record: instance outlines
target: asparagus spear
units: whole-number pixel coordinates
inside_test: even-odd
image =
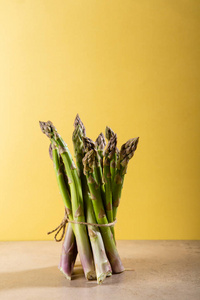
[[[69,222],[66,232],[65,237],[63,242],[62,249],[59,266],[60,271],[63,273],[68,280],[71,280],[71,277],[73,269],[76,259],[78,251],[77,250],[76,240],[73,231],[71,224]],[[56,156],[56,162],[54,156],[54,165],[56,173],[57,176],[57,171],[60,170],[60,173],[64,174],[63,175],[63,177],[67,190],[65,194],[67,198],[67,202],[71,201],[70,197],[69,185],[66,176],[63,163],[61,157],[59,157],[60,161],[59,160],[60,165],[59,169],[57,169],[58,165],[57,166],[58,161]],[[53,155],[52,144],[50,144],[49,149],[49,154],[51,159],[53,160]],[[61,177],[58,177],[59,187],[61,184]],[[62,192],[62,187],[60,190],[61,194]],[[64,190],[65,188],[64,184],[63,182]],[[61,176],[61,174],[58,175]]]
[[[70,194],[68,190],[64,176],[63,169],[61,163],[61,162],[56,144],[52,140],[52,153],[54,168],[56,175],[57,181],[62,198],[63,199],[66,210],[67,215],[70,220],[73,220],[72,213],[71,201]]]
[[[104,137],[103,133],[100,133],[95,142],[96,148],[98,152],[100,159],[100,161],[102,169],[103,169],[103,163],[104,149],[106,145],[105,137]]]
[[[83,202],[81,185],[76,168],[71,155],[68,148],[52,123],[53,122],[47,121],[49,122],[40,122],[40,126],[43,133],[44,133],[51,139],[53,148],[53,154],[54,162],[56,170],[58,182],[65,205],[66,205],[68,217],[70,220],[85,221],[83,205]],[[73,224],[72,226],[76,239],[81,262],[83,267],[84,272],[87,279],[93,279],[96,277],[94,267],[92,254],[87,233],[86,226],[81,225],[77,224]],[[71,202],[68,201],[66,194],[67,189],[64,183],[64,179],[63,174],[60,174],[59,163],[59,158],[56,146],[59,148],[59,152],[61,156],[65,166],[66,173],[67,173],[71,196]]]
[[[114,146],[113,144],[113,153],[112,157],[110,161],[110,167],[111,179],[111,183],[113,187],[114,179],[114,178],[116,174],[117,165],[117,161],[119,156],[119,151],[115,144]],[[113,130],[109,127],[107,125],[105,132],[106,137],[109,142],[113,136],[116,135]]]
[[[118,135],[114,134],[109,141],[107,147],[105,151],[104,165],[103,172],[105,185],[106,197],[106,214],[109,222],[113,222],[112,200],[112,190],[111,175],[111,171],[110,164],[115,152],[117,141],[117,136]],[[114,236],[114,228],[111,228],[111,230]]]
[[[74,224],[68,224],[67,230],[64,242],[63,241],[62,252],[59,267],[60,271],[64,274],[67,279],[71,279],[71,276],[76,258],[77,254],[77,248],[74,233],[73,234],[74,228]],[[70,195],[66,182],[65,176],[63,171],[63,167],[59,155],[57,147],[53,141],[52,143],[52,154],[57,181],[59,186],[60,192],[64,201],[65,206],[67,215],[70,220],[73,220]]]
[[[115,153],[116,146],[117,142],[117,137],[115,133],[110,139],[108,143],[107,147],[105,151],[104,158],[104,165],[103,172],[105,185],[106,203],[106,212],[107,218],[109,222],[113,222],[113,218],[112,201],[112,192],[111,173],[111,166],[110,168],[111,160],[112,160]],[[114,237],[114,229],[115,228],[111,227],[111,230]]]
[[[64,241],[62,246],[62,250],[60,260],[59,268],[60,270],[65,276],[68,280],[71,280],[71,277],[74,266],[76,259],[78,251],[77,250],[76,240],[73,231],[71,224],[69,223],[67,227],[67,228]]]
[[[84,156],[84,149],[82,140],[83,136],[83,131],[81,127],[78,122],[75,122],[75,129],[73,133],[73,141],[77,166],[79,170],[79,174],[81,181],[83,191],[83,195],[84,203],[86,203],[86,218],[88,223],[96,223],[96,219],[94,214],[91,197],[89,191],[86,178],[83,172],[83,167],[82,160]],[[106,255],[104,246],[102,238],[100,231],[98,227],[92,226],[88,226],[88,230],[92,248],[96,270],[97,278],[97,284],[101,284],[107,276],[111,275],[111,267]]]
[[[115,221],[116,217],[117,211],[120,201],[122,189],[123,187],[124,177],[127,171],[127,168],[129,160],[133,157],[134,153],[137,148],[139,137],[128,140],[125,144],[122,145],[117,165],[117,169],[116,174],[114,179],[113,190],[113,218]]]
[[[104,204],[105,204],[106,200],[104,184],[103,179],[103,171],[101,165],[100,158],[97,151],[95,144],[91,139],[87,137],[83,137],[83,141],[85,152],[86,153],[90,151],[90,150],[94,150],[96,153],[97,154],[96,157],[97,158],[96,163],[97,164],[95,170],[95,177],[97,181],[100,185],[101,189],[101,192]]]
[[[95,169],[97,166],[97,152],[93,149],[86,153],[86,154],[83,160],[84,169],[84,173],[86,176],[91,196],[93,206],[96,219],[98,224],[108,224],[108,220],[107,220],[102,200],[100,186],[96,180],[95,177],[94,172],[95,174]],[[111,265],[113,273],[119,273],[124,271],[124,268],[121,261],[118,253],[116,247],[110,227],[100,227],[100,229],[103,239],[106,251],[106,253]]]

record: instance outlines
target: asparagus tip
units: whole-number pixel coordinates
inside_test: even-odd
[[[120,152],[120,159],[122,166],[127,166],[129,160],[133,157],[134,153],[137,148],[138,143],[139,141],[139,137],[137,137],[129,140],[124,144],[122,146]]]
[[[44,126],[45,122],[39,121],[39,125],[41,129],[41,130],[44,134]]]
[[[90,151],[86,152],[86,153],[82,161],[83,163],[84,169],[84,173],[85,175],[88,171],[93,172],[94,165],[96,162],[96,153],[95,149],[91,149]]]
[[[95,144],[91,139],[87,137],[83,137],[83,142],[86,153],[87,152],[93,149],[94,151],[95,147]]]
[[[54,131],[55,133],[56,129],[51,121],[44,122],[40,121],[39,122],[39,123],[41,130],[44,134],[46,134],[47,137],[52,138],[54,135]]]
[[[81,127],[83,134],[83,136],[86,136],[86,132],[85,127],[83,123],[80,118],[79,114],[77,113],[76,117],[75,118],[74,124],[75,130],[79,124],[80,128]]]
[[[105,133],[105,135],[108,141],[109,141],[114,134],[114,132],[110,127],[106,126]]]
[[[102,132],[101,132],[97,138],[95,142],[96,147],[100,150],[104,150],[104,149],[106,145],[106,141],[104,136]]]
[[[75,143],[79,143],[81,142],[82,144],[82,139],[84,135],[82,127],[78,124],[75,128],[72,135],[72,141]]]
[[[105,151],[105,156],[106,156],[111,160],[114,154],[117,150],[116,151],[117,140],[117,136],[118,135],[114,134],[113,135],[110,139],[108,143],[107,147]]]

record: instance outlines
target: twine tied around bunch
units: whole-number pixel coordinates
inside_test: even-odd
[[[54,236],[54,240],[57,242],[63,241],[62,240],[65,234],[66,229],[66,225],[68,222],[67,214],[65,210],[65,214],[63,219],[59,225],[60,226],[58,226],[53,230],[49,232],[47,232],[48,235],[54,233],[52,232],[56,232]],[[62,234],[60,238],[58,239],[57,237],[59,233],[62,229]]]
[[[56,232],[54,236],[54,240],[57,242],[63,241],[62,240],[65,234],[66,228],[66,226],[68,222],[70,223],[83,225],[99,227],[110,227],[115,225],[117,221],[117,220],[114,221],[110,223],[106,224],[101,224],[85,222],[73,221],[68,219],[66,210],[65,209],[65,214],[63,219],[59,226],[58,226],[53,230],[47,233],[48,235],[54,233],[52,232]],[[59,233],[62,229],[62,234],[60,238],[58,239],[57,237]]]

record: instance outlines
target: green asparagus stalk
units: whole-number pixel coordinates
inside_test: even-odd
[[[112,186],[113,186],[117,168],[117,162],[119,155],[119,151],[117,147],[116,148],[116,144],[114,150],[113,148],[113,153],[112,157],[110,161],[110,168],[111,178],[111,182]],[[109,127],[107,125],[105,132],[107,140],[110,141],[111,139],[115,134],[113,130]]]
[[[109,222],[113,222],[113,217],[112,198],[112,190],[111,173],[111,169],[110,165],[116,150],[117,138],[116,134],[114,134],[110,139],[108,143],[107,147],[105,151],[104,158],[104,166],[103,171],[105,187],[106,201],[106,212],[107,218]],[[115,228],[111,227],[111,230],[114,237],[114,229]]]
[[[72,138],[74,146],[75,155],[77,164],[77,168],[79,169],[79,175],[80,175],[83,192],[84,203],[86,203],[86,219],[88,223],[96,223],[96,219],[94,213],[92,202],[87,183],[87,179],[83,173],[83,167],[82,160],[84,156],[84,149],[82,140],[83,136],[83,131],[81,127],[78,122],[75,122],[75,129],[73,133],[73,138]],[[101,284],[107,276],[110,276],[112,272],[110,264],[106,255],[104,245],[100,231],[97,227],[89,225],[88,227],[88,231],[91,243],[94,259],[96,269],[97,279],[97,284]]]
[[[100,133],[95,142],[95,145],[98,152],[100,159],[100,163],[103,171],[103,161],[104,153],[104,149],[106,145],[105,137],[104,137],[103,133]]]
[[[69,281],[71,278],[73,270],[77,255],[78,251],[77,250],[77,248],[75,236],[71,225],[69,222],[66,232],[62,247],[61,257],[60,258],[59,269]]]
[[[101,193],[103,200],[104,204],[106,203],[106,199],[104,183],[103,178],[103,171],[101,165],[100,157],[97,151],[95,144],[91,139],[87,137],[83,137],[83,141],[85,153],[90,152],[88,151],[93,150],[95,151],[97,155],[96,156],[97,160],[96,162],[95,175],[96,180],[99,184],[101,189]]]
[[[63,199],[66,210],[67,215],[70,220],[73,220],[72,211],[70,194],[68,190],[64,176],[63,170],[58,150],[56,145],[52,140],[51,148],[52,146],[52,154],[54,166],[54,168],[56,175],[57,181],[62,198]]]
[[[97,166],[97,152],[93,149],[86,153],[86,154],[83,160],[84,169],[84,173],[86,176],[89,188],[93,206],[96,219],[98,224],[108,224],[108,221],[105,212],[102,200],[101,193],[100,185],[98,183],[95,178],[95,174],[94,170]],[[121,261],[118,253],[116,247],[110,227],[100,227],[100,229],[104,243],[106,251],[106,253],[111,265],[113,273],[119,273],[124,271],[124,268]]]
[[[107,276],[111,276],[112,275],[112,271],[111,266],[107,257],[104,244],[100,230],[95,226],[89,225],[88,228],[88,232],[90,239],[93,253],[96,271],[97,277],[97,283],[100,284],[104,281]],[[96,216],[95,218],[94,210],[92,204],[92,200],[89,192],[89,190],[87,196],[85,190],[84,195],[85,193],[86,209],[86,218],[88,223],[96,223]],[[87,180],[85,184],[87,187]]]
[[[47,121],[49,122],[40,122],[41,131],[46,134],[51,140],[53,148],[53,157],[55,162],[57,174],[57,178],[62,179],[58,181],[63,198],[67,211],[68,217],[70,220],[74,220],[82,222],[85,222],[81,184],[76,168],[71,155],[68,148],[52,123],[53,122]],[[96,276],[93,262],[93,258],[88,237],[87,230],[85,225],[73,224],[72,228],[76,237],[77,244],[81,262],[83,267],[84,272],[87,279],[94,279]],[[64,178],[62,173],[60,176],[59,161],[59,156],[56,147],[59,147],[59,152],[62,158],[68,178],[68,182],[70,187],[71,198],[71,202],[68,201],[66,194],[67,189],[64,183]]]
[[[65,184],[69,194],[70,200],[71,202],[70,188],[69,186],[67,174],[66,175],[64,164],[61,156],[59,154],[59,158],[60,170],[62,172],[64,179]],[[52,143],[50,143],[49,150],[49,155],[52,161],[53,161],[53,156]],[[55,146],[57,149],[56,145]]]
[[[115,221],[116,217],[117,211],[119,205],[124,181],[124,177],[127,171],[127,168],[129,160],[133,157],[134,153],[137,148],[139,137],[128,140],[125,144],[122,145],[117,165],[117,169],[116,174],[114,179],[113,190],[113,218]]]
[[[69,223],[68,225],[62,247],[61,257],[60,258],[59,269],[64,275],[68,280],[71,280],[73,269],[76,259],[78,251],[77,250],[76,240],[75,237],[71,224]],[[57,178],[60,187],[61,183],[62,185],[61,181],[64,179],[63,185],[64,189],[67,188],[67,190],[65,194],[67,198],[67,202],[71,203],[69,185],[66,176],[63,163],[61,157],[59,157],[59,162],[60,166],[58,166],[58,160],[57,154],[56,152],[56,157],[54,152],[54,154],[54,167]],[[53,155],[52,144],[50,144],[49,151],[50,158],[53,160]],[[60,188],[61,195],[63,192],[63,188]],[[59,169],[59,173],[58,175],[58,171]]]

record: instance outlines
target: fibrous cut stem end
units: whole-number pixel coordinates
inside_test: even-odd
[[[87,280],[95,280],[96,278],[96,272],[94,271],[89,271],[86,275]]]
[[[61,266],[59,269],[64,275],[66,279],[71,281],[71,276],[70,276],[64,272],[63,268]]]

